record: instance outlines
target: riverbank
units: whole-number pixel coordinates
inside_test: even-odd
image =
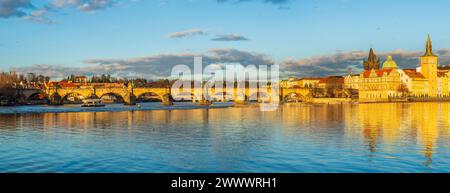
[[[310,102],[310,103],[315,104],[349,104],[358,103],[362,104],[367,103],[407,103],[428,102],[438,102],[436,103],[443,102],[450,102],[450,98],[404,98],[385,100],[369,100],[361,101],[356,99],[342,98],[313,98]]]
[[[380,100],[368,101],[359,101],[358,103],[396,103],[422,103],[426,102],[437,103],[446,102],[450,102],[450,98],[410,98],[406,99],[397,99],[378,101]]]
[[[313,98],[311,102],[311,103],[316,104],[348,104],[358,102],[349,98]]]

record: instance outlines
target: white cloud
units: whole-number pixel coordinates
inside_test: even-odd
[[[40,23],[46,24],[50,24],[55,23],[53,20],[49,19],[46,15],[48,12],[48,10],[46,9],[41,9],[33,11],[28,15],[26,17],[25,15],[24,19],[35,22]]]
[[[39,7],[34,5],[31,0],[0,0],[0,18],[22,18],[33,22],[49,24],[54,22],[46,16],[51,12],[55,12],[64,9],[75,9],[82,12],[92,12],[109,8],[119,3],[118,1],[114,0],[52,0],[46,3]],[[128,2],[132,3],[138,1],[132,0],[128,0],[126,1],[121,1],[120,3]]]
[[[346,75],[350,70],[357,73],[363,70],[362,64],[364,59],[366,59],[368,55],[368,51],[360,51],[344,52],[338,51],[338,52],[328,55],[317,56],[298,60],[291,58],[284,60],[281,65],[281,69],[284,75],[289,76],[299,76],[301,77],[312,76]],[[382,62],[386,59],[388,55],[392,55],[395,61],[396,61],[400,68],[415,68],[420,64],[419,58],[425,51],[406,51],[401,49],[390,52],[385,52],[377,53],[378,57],[380,57]],[[450,49],[439,49],[435,51],[439,58],[441,65],[448,65],[450,61]]]
[[[191,37],[199,35],[205,35],[208,33],[204,30],[200,29],[192,29],[188,30],[177,32],[172,33],[168,34],[168,37],[171,38],[184,38]]]
[[[157,79],[158,78],[165,78],[169,77],[173,66],[181,64],[189,66],[193,69],[194,56],[203,56],[203,66],[213,64],[217,69],[217,65],[236,63],[244,65],[251,65],[249,64],[260,65],[273,64],[274,62],[268,55],[228,48],[214,48],[204,52],[196,53],[191,52],[181,53],[176,53],[160,54],[143,57],[119,59],[89,59],[84,62],[88,65],[81,67],[72,67],[61,65],[52,65],[42,64],[10,69],[20,73],[25,73],[32,72],[56,78],[62,78],[72,74],[81,74],[85,75],[100,74],[109,74],[122,77],[141,77]]]
[[[85,11],[88,12],[92,11],[101,10],[108,8],[114,5],[117,2],[114,0],[52,0],[52,5],[56,7],[61,8],[73,7],[81,11]]]
[[[218,35],[214,38],[210,40],[214,41],[246,41],[250,40],[246,37],[241,35],[231,34],[228,34],[224,35]]]
[[[195,56],[203,56],[203,67],[212,64],[217,69],[225,64],[260,65],[275,64],[274,60],[269,55],[262,53],[245,51],[229,48],[213,48],[200,53],[193,52],[171,53],[159,54],[142,57],[132,58],[113,59],[109,58],[91,59],[85,61],[86,66],[80,67],[71,67],[68,65],[54,65],[42,64],[10,69],[22,73],[33,72],[57,78],[66,77],[71,74],[93,75],[94,74],[109,74],[122,77],[141,77],[155,79],[169,77],[173,66],[180,64],[188,65],[193,70],[193,61]],[[338,51],[328,55],[317,56],[301,59],[288,58],[280,62],[280,76],[285,77],[293,76],[300,77],[342,75],[346,75],[351,67],[353,72],[357,73],[362,71],[362,61],[368,57],[368,51],[354,51],[346,52]],[[400,68],[416,68],[419,64],[419,58],[423,53],[423,51],[414,51],[396,50],[391,52],[381,52],[376,54],[381,58],[382,62],[386,59],[388,55],[392,55]],[[440,65],[448,65],[450,62],[450,49],[439,49],[434,52],[439,56]]]

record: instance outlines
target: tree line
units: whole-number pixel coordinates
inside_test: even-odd
[[[34,73],[29,73],[25,75],[23,74],[18,74],[14,72],[1,72],[0,75],[0,89],[19,88],[37,88],[41,87],[45,83],[50,81],[50,77],[42,75],[38,75]]]

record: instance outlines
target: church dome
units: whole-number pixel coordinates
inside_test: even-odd
[[[388,56],[388,59],[383,63],[383,67],[382,67],[383,69],[387,68],[391,68],[394,69],[398,68],[397,63],[393,60],[392,56]]]

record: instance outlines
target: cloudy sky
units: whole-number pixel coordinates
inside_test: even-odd
[[[427,33],[431,33],[434,44],[435,52],[439,54],[441,65],[448,65],[450,61],[450,39],[448,34],[450,27],[448,23],[450,2],[446,0],[398,0],[394,1],[380,0],[194,0],[0,0],[0,70],[4,71],[33,72],[45,74],[56,78],[66,76],[71,73],[88,75],[106,73],[122,76],[140,76],[148,78],[159,78],[169,75],[172,66],[179,64],[192,65],[194,56],[204,56],[204,64],[223,64],[234,63],[263,65],[276,63],[281,65],[281,74],[285,76],[317,76],[346,74],[349,70],[360,71],[362,61],[372,46],[384,60],[391,53],[402,68],[415,68],[418,63],[418,56],[423,53]]]

